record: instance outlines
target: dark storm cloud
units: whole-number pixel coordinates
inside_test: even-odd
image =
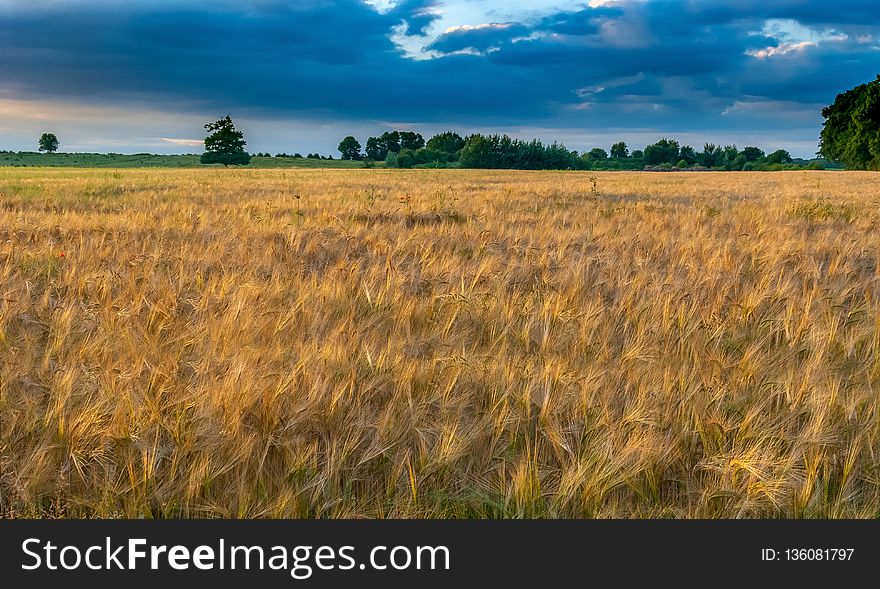
[[[623,11],[618,8],[588,8],[574,12],[554,14],[544,18],[537,27],[538,29],[566,35],[583,35],[596,33],[598,29],[597,20],[603,17],[615,17],[623,15]]]
[[[745,112],[763,129],[783,124],[776,111],[801,116],[805,125],[816,125],[817,105],[832,100],[837,91],[873,78],[880,68],[880,14],[874,1],[845,0],[832,5],[817,1],[725,1],[656,0],[540,15],[527,21],[500,24],[460,23],[444,33],[432,28],[444,8],[440,0],[404,0],[383,12],[356,0],[155,3],[86,2],[29,6],[18,2],[0,6],[0,87],[24,99],[55,97],[101,102],[154,101],[182,109],[262,109],[267,118],[311,112],[313,117],[497,125],[552,123],[558,127],[643,127],[693,129],[742,125]],[[794,19],[816,32],[815,40],[790,39],[764,29],[765,19]],[[398,33],[422,38],[433,59],[412,59],[391,38]],[[461,54],[470,48],[480,55]]]
[[[471,76],[477,74],[484,79],[491,74],[491,64],[449,59],[421,63],[405,58],[389,37],[393,28],[404,22],[410,32],[424,28],[435,16],[428,14],[432,2],[408,1],[383,15],[355,0],[311,3],[265,4],[245,11],[225,6],[197,11],[178,7],[162,9],[139,6],[129,9],[105,10],[98,5],[34,12],[13,12],[0,20],[0,83],[29,98],[61,97],[118,100],[144,95],[223,109],[246,107],[283,110],[322,110],[350,118],[426,116],[431,113],[482,111],[489,108],[512,112],[524,100],[542,103],[540,94],[520,87],[522,75],[514,72],[492,83],[493,91],[474,91]]]
[[[518,23],[490,23],[474,27],[458,28],[444,33],[426,47],[427,49],[444,53],[449,53],[469,49],[480,51],[496,48],[510,42],[520,36],[529,34],[530,28]]]
[[[846,0],[834,2],[810,0],[717,0],[710,2],[693,0],[684,2],[677,0],[660,0],[658,4],[669,4],[686,17],[692,17],[701,22],[716,24],[724,24],[737,19],[793,19],[805,24],[832,25],[850,24],[863,25],[877,25],[880,21],[880,13],[876,0]]]

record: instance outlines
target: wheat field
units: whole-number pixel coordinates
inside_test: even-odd
[[[6,168],[0,172],[0,508],[3,517],[320,517],[872,518],[880,516],[880,232],[880,174],[851,172],[717,173],[622,173],[431,170],[74,170]]]

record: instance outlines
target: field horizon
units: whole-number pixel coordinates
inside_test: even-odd
[[[842,171],[655,173],[639,172],[382,169],[101,169],[0,167],[0,517],[551,518],[873,518],[880,516],[880,284],[879,279],[880,173]]]

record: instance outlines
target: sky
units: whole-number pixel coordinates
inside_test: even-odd
[[[559,141],[578,151],[623,140],[636,149],[667,135],[699,148],[706,142],[788,149],[794,156],[813,157],[822,120],[820,111],[842,91],[874,79],[880,72],[880,11],[876,0],[594,0],[298,0],[0,0],[0,149],[34,150],[41,131],[56,132],[63,151],[199,153],[206,123],[230,113],[246,135],[249,152],[334,152],[341,137],[352,134],[364,145],[367,137],[389,129],[418,130],[426,137],[439,132],[505,132],[520,138]]]

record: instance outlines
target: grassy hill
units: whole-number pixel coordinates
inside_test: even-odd
[[[27,167],[71,167],[126,168],[158,167],[173,168],[201,167],[198,154],[174,155],[142,154],[60,153],[47,154],[35,152],[16,152],[6,151],[0,153],[0,166]],[[362,161],[326,160],[309,158],[269,157],[253,157],[247,168],[361,168],[366,165]]]

